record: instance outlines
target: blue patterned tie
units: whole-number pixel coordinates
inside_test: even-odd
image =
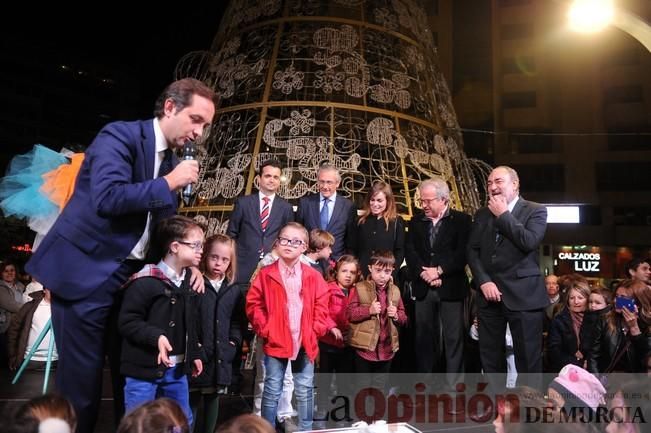
[[[328,198],[324,198],[323,201],[323,205],[320,214],[320,226],[322,230],[326,230],[328,225],[329,215],[328,208],[328,204],[330,200]]]

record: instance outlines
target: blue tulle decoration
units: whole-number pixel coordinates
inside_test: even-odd
[[[0,180],[0,207],[6,216],[15,216],[21,218],[40,218],[58,214],[58,207],[39,191],[43,183],[42,175],[57,168],[68,161],[65,156],[37,143],[29,153],[13,157],[5,177]]]

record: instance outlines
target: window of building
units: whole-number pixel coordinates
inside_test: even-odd
[[[522,191],[539,192],[563,192],[565,189],[564,164],[523,164],[521,165],[511,165],[517,171],[520,181],[520,187]]]
[[[597,162],[595,167],[596,173],[597,191],[647,191],[651,189],[651,162],[647,161],[633,161],[615,162],[610,161],[606,162]]]
[[[625,86],[615,86],[605,89],[604,94],[604,104],[630,103],[643,102],[644,99],[643,94],[643,90],[641,85],[629,85]]]
[[[651,151],[651,125],[644,125],[623,127],[619,128],[610,128],[608,131],[608,150],[613,151]]]
[[[531,0],[498,0],[499,6],[501,7],[505,7],[518,6],[527,5],[531,3]]]
[[[638,226],[651,225],[651,207],[647,206],[629,206],[625,207],[613,207],[613,216],[615,225],[634,226]]]
[[[603,56],[601,63],[602,68],[606,68],[624,66],[634,66],[639,64],[639,52],[637,48],[631,48],[633,49],[621,50],[612,52],[607,55]]]
[[[537,103],[537,97],[536,92],[509,92],[502,95],[502,109],[528,108],[536,107]]]
[[[550,134],[551,130],[541,130],[533,132],[531,131],[523,132],[519,132],[511,131],[508,135],[509,148],[514,152],[521,154],[544,153],[552,153],[556,151],[554,144],[554,137]]]
[[[529,23],[520,23],[516,24],[507,24],[502,26],[500,34],[503,40],[508,40],[529,38],[533,36],[533,26]]]
[[[502,70],[503,74],[525,74],[527,75],[534,74],[536,70],[536,65],[535,58],[530,56],[519,56],[521,57],[503,59],[502,64]]]

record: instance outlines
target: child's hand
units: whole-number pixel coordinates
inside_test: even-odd
[[[387,308],[387,316],[392,319],[397,319],[397,307],[395,307],[391,302]]]
[[[204,285],[204,280],[203,276],[201,272],[198,268],[194,267],[187,268],[192,274],[190,281],[191,289],[198,293],[204,293],[205,288]]]
[[[172,347],[165,335],[161,335],[158,340],[158,347],[159,351],[158,358],[158,364],[163,364],[168,367],[173,367],[174,363],[169,359],[168,354],[172,349]]]
[[[375,300],[371,305],[369,308],[369,314],[372,315],[379,315],[381,311],[381,305],[379,301]]]
[[[335,337],[336,341],[343,341],[343,335],[341,331],[337,328],[335,327],[330,330],[330,333]]]
[[[193,361],[193,368],[192,377],[196,377],[200,375],[202,373],[203,369],[203,364],[201,360],[199,359],[197,359]]]

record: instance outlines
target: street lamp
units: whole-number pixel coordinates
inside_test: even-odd
[[[568,11],[568,17],[571,30],[586,33],[595,32],[601,30],[609,25],[612,25],[624,31],[632,36],[645,46],[651,52],[651,26],[641,18],[634,14],[616,7],[614,0],[574,0]]]

